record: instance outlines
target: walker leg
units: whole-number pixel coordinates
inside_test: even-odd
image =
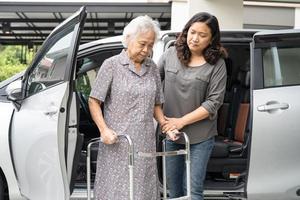
[[[167,185],[166,181],[167,183],[166,178],[166,156],[164,155],[162,156],[163,172],[163,199],[166,200],[167,200]],[[167,151],[166,150],[166,143],[164,139],[163,141],[163,152]]]

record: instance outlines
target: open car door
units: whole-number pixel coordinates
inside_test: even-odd
[[[14,166],[21,193],[25,197],[32,200],[56,200],[69,199],[70,193],[70,177],[72,166],[66,166],[73,159],[74,155],[76,141],[78,133],[76,107],[76,99],[73,94],[73,82],[75,71],[76,59],[79,42],[86,14],[85,7],[83,7],[78,11],[67,19],[52,32],[45,41],[34,59],[32,64],[25,73],[22,83],[22,95],[20,108],[14,112],[11,125],[11,148]],[[73,145],[68,143],[73,140]]]
[[[249,200],[256,200],[260,199],[269,200],[300,199],[300,158],[299,154],[300,138],[300,123],[299,125],[300,112],[300,30],[284,30],[272,32],[263,32],[255,34],[252,45],[251,81],[252,93],[252,131],[250,161],[247,188],[247,195]]]

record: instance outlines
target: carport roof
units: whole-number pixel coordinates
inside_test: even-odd
[[[131,19],[139,15],[144,15],[146,14],[159,21],[162,30],[166,30],[170,28],[171,12],[171,3],[83,3],[70,3],[50,2],[46,3],[42,2],[0,2],[0,44],[41,44],[52,30],[61,22],[72,14],[82,6],[86,6],[88,13],[83,33],[82,32],[81,42],[83,43],[110,36],[119,35],[121,34],[124,27]]]

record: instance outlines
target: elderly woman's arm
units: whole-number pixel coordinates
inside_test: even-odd
[[[162,126],[163,126],[166,121],[164,117],[164,115],[160,104],[156,105],[155,104],[154,111],[154,117],[161,127]]]
[[[91,115],[92,118],[96,124],[100,132],[102,140],[103,143],[108,144],[112,144],[116,142],[117,140],[117,134],[106,125],[102,112],[101,107],[101,101],[98,100],[94,98],[90,97],[88,102]]]

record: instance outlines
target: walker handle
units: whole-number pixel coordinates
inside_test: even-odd
[[[133,178],[134,158],[134,146],[132,141],[128,134],[120,134],[116,136],[118,137],[118,139],[124,138],[127,140],[128,144],[128,157],[129,177],[129,191],[130,195],[129,199],[132,200],[133,200]],[[91,200],[91,162],[90,164],[91,156],[91,146],[94,144],[98,143],[103,142],[102,138],[100,136],[99,138],[95,138],[90,140],[87,147],[87,158],[86,162],[87,168],[87,200]]]

